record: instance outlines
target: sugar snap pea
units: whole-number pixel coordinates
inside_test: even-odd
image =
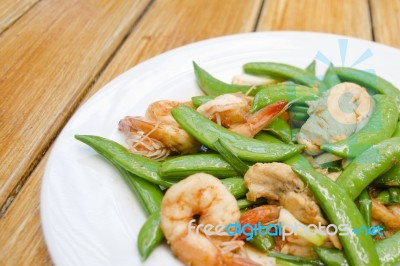
[[[383,204],[386,205],[391,203],[390,199],[390,195],[388,191],[386,190],[382,191],[381,191],[376,198],[379,201]]]
[[[151,214],[143,225],[138,235],[138,243],[137,241],[139,253],[141,256],[142,261],[146,260],[153,250],[161,243],[164,238],[163,232],[160,227],[160,212],[155,212]]]
[[[367,189],[366,189],[360,194],[359,201],[360,207],[360,211],[368,227],[370,227],[372,218],[371,216],[372,214],[372,201]]]
[[[197,154],[193,155],[185,155],[176,157],[172,159],[168,159],[164,161],[161,165],[161,169],[160,173],[162,178],[181,179],[193,174],[201,172],[210,174],[216,177],[222,178],[226,177],[230,177],[234,176],[238,174],[231,165],[218,154]]]
[[[304,149],[304,145],[270,143],[242,136],[232,132],[214,123],[206,118],[196,111],[186,106],[182,106],[172,109],[171,113],[180,126],[184,129],[202,144],[215,150],[213,143],[219,139],[223,140],[238,157],[243,160],[253,162],[262,162],[281,161],[291,157],[299,153]],[[200,128],[203,130],[198,130]]]
[[[205,103],[214,99],[215,98],[211,96],[207,96],[201,95],[203,96],[195,96],[191,98],[193,106],[196,108],[204,104]]]
[[[296,105],[306,105],[306,102],[315,100],[319,97],[317,90],[313,88],[295,84],[279,84],[275,85],[272,85],[265,87],[258,92],[255,96],[250,111],[253,113],[261,109],[266,106],[282,100],[288,102],[296,100]]]
[[[385,239],[376,241],[375,246],[380,260],[381,266],[395,266],[399,265],[400,261],[400,251],[399,247],[400,239],[400,231],[392,236]],[[345,255],[342,251],[335,249],[329,248],[313,247],[319,257],[326,265],[331,266],[348,266],[349,264],[348,260]]]
[[[290,255],[272,251],[267,252],[268,256],[280,259],[298,264],[299,265],[307,265],[324,266],[323,262],[322,261],[318,259],[314,259],[306,258]]]
[[[87,135],[75,135],[75,138],[91,147],[104,157],[128,171],[154,184],[161,185],[166,187],[170,187],[174,183],[169,181],[163,180],[160,176],[160,163],[147,158],[146,157],[130,153],[126,148],[119,144],[111,140],[97,136]]]
[[[395,203],[399,204],[400,202],[400,188],[390,188],[388,189],[390,197],[390,198],[393,203]]]
[[[240,209],[250,208],[248,207],[250,207],[259,205],[264,204],[267,202],[266,199],[262,198],[260,198],[255,201],[250,201],[244,198],[242,199],[237,200],[238,205]]]
[[[274,248],[275,246],[275,242],[273,237],[267,234],[265,235],[257,234],[253,236],[253,238],[248,242],[257,249],[265,252]]]
[[[231,84],[225,83],[215,78],[203,69],[198,66],[195,62],[193,62],[194,70],[196,76],[197,82],[202,91],[206,94],[210,96],[216,96],[229,93],[241,92],[245,94],[253,86]],[[250,95],[254,95],[259,89],[255,89],[255,90],[250,92]]]
[[[343,188],[325,176],[313,170],[296,167],[292,167],[293,170],[309,188],[315,197],[330,221],[337,225],[345,224],[351,228],[359,228],[366,225],[362,216],[352,199]],[[354,266],[369,265],[369,266],[380,265],[377,253],[374,245],[371,236],[366,234],[355,234],[349,231],[347,235],[338,235],[343,246],[345,253],[348,258],[350,265]]]
[[[337,75],[341,81],[347,81],[356,83],[376,93],[385,94],[395,99],[395,101],[400,113],[400,91],[392,84],[386,80],[376,75],[376,74],[352,68],[342,67],[335,67],[334,70]]]
[[[313,60],[305,69],[306,71],[315,76],[316,72],[316,60]]]
[[[322,92],[326,89],[319,79],[309,72],[303,69],[286,64],[281,63],[269,62],[251,62],[253,63],[248,63],[243,66],[243,68],[246,73],[260,75],[266,75],[270,76],[274,78],[284,79],[288,79],[300,84],[305,85],[311,87],[320,88]]]
[[[399,121],[396,127],[396,129],[392,136],[393,137],[400,137],[400,121]]]
[[[242,161],[230,148],[223,140],[219,139],[217,141],[213,143],[214,148],[215,147],[216,151],[220,153],[220,155],[238,172],[243,177],[248,170],[249,166]]]
[[[282,141],[275,137],[265,132],[262,131],[258,133],[254,138],[255,139],[271,143],[283,143]]]
[[[297,121],[306,121],[309,117],[310,116],[306,113],[300,112],[291,112],[290,115],[291,119]]]
[[[353,158],[368,148],[372,145],[377,143],[392,136],[397,124],[398,116],[398,112],[396,104],[390,96],[386,95],[375,95],[373,98],[375,102],[375,108],[368,122],[361,130],[344,140],[329,144],[322,145],[322,149],[343,158]]]
[[[142,260],[146,260],[151,253],[162,241],[164,237],[160,227],[160,208],[163,196],[163,194],[159,186],[152,183],[144,179],[140,178],[129,172],[125,168],[118,164],[118,161],[112,156],[116,154],[112,152],[107,152],[108,149],[118,152],[120,147],[111,141],[106,139],[95,136],[87,136],[77,135],[76,138],[93,148],[95,150],[113,165],[120,173],[128,185],[134,192],[145,211],[147,215],[150,215],[147,220],[139,231],[138,242],[137,241],[138,250]]]
[[[322,82],[324,83],[326,88],[329,89],[340,83],[342,83],[341,82],[334,69],[333,65],[330,65],[326,71]]]
[[[308,107],[307,106],[295,105],[295,104],[289,108],[290,112],[306,113],[306,115],[308,111]]]
[[[292,143],[291,136],[291,129],[289,125],[286,121],[279,117],[277,117],[263,130],[277,137],[281,140],[286,143]]]
[[[228,189],[235,198],[241,198],[245,196],[248,190],[244,185],[244,179],[241,177],[229,177],[231,178],[226,178],[220,181],[222,181],[222,182]]]
[[[400,137],[385,140],[372,146],[354,159],[343,171],[336,181],[336,183],[344,189],[353,200],[378,176],[384,173],[393,166],[396,161],[400,160]]]
[[[381,187],[385,187],[389,186],[390,187],[395,186],[393,187],[400,186],[400,163],[398,162],[388,171],[374,180],[373,185],[379,186]]]
[[[292,142],[297,143],[297,135],[300,131],[300,128],[293,128],[291,129],[292,131]]]

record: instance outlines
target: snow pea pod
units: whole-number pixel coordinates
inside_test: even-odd
[[[305,69],[306,71],[315,76],[316,70],[316,60],[313,60]]]
[[[164,186],[169,187],[175,183],[169,181],[163,180],[160,176],[160,170],[161,164],[157,162],[142,156],[130,153],[126,148],[119,144],[111,140],[97,136],[87,135],[75,135],[75,138],[91,147],[95,150],[101,155],[109,160],[114,164],[118,165],[128,171],[150,182],[155,184]]]
[[[383,187],[390,186],[388,187],[396,186],[400,186],[400,163],[396,163],[390,170],[385,173],[374,180],[373,184],[377,186]]]
[[[226,178],[220,181],[222,181],[222,182],[228,189],[235,198],[241,198],[245,196],[248,190],[244,185],[244,179],[241,177],[232,177],[230,178]]]
[[[265,132],[262,131],[258,133],[254,138],[255,139],[271,143],[283,143],[282,141],[275,137]]]
[[[322,145],[322,149],[343,158],[354,158],[372,145],[377,143],[392,136],[397,124],[398,116],[398,112],[396,104],[390,96],[384,95],[375,95],[373,98],[375,102],[375,108],[368,122],[361,130],[344,140],[329,144]]]
[[[237,200],[238,205],[240,209],[244,209],[253,206],[255,206],[267,203],[267,200],[263,198],[260,198],[255,201],[250,201],[244,198],[242,199]]]
[[[273,237],[267,234],[265,235],[263,235],[257,234],[253,236],[253,238],[248,242],[257,249],[264,252],[273,249],[275,246],[275,242]]]
[[[378,176],[384,173],[393,166],[393,164],[400,160],[400,137],[393,138],[383,141],[378,144],[374,145],[355,158],[344,170],[335,182],[342,187],[353,200]]]
[[[203,69],[198,66],[195,62],[193,62],[194,70],[198,85],[204,93],[210,96],[216,96],[224,94],[231,93],[239,92],[244,93],[248,92],[250,88],[255,86],[243,85],[229,84],[221,81],[215,78]],[[255,89],[251,91],[249,95],[253,95],[260,89],[264,86],[256,86]]]
[[[376,241],[375,246],[380,260],[381,266],[394,266],[399,265],[400,259],[400,251],[399,247],[400,239],[400,231],[392,236],[385,239]],[[349,264],[348,260],[343,252],[337,249],[328,248],[314,247],[314,249],[320,258],[326,265],[331,266],[348,266]]]
[[[164,237],[163,233],[160,227],[160,223],[161,219],[160,216],[160,212],[153,212],[148,218],[141,228],[138,235],[138,242],[137,242],[139,253],[141,257],[142,261],[146,260],[153,250],[163,241]]]
[[[376,74],[352,68],[340,67],[335,67],[334,70],[337,75],[341,81],[347,81],[356,83],[378,94],[384,94],[394,98],[397,108],[400,113],[400,91],[392,84],[386,80],[376,75]]]
[[[293,156],[299,153],[304,149],[303,145],[282,144],[274,143],[270,143],[242,136],[236,133],[230,131],[220,126],[206,118],[196,111],[186,106],[181,106],[172,109],[171,113],[180,126],[201,143],[215,150],[214,143],[219,139],[229,146],[233,153],[243,160],[253,162],[267,162],[284,160]]]
[[[307,169],[296,167],[292,167],[293,170],[309,188],[317,200],[326,215],[331,222],[337,225],[345,224],[351,228],[359,228],[366,225],[362,216],[352,199],[343,188],[325,176],[311,169]],[[347,231],[347,235],[339,234],[340,240],[344,248],[345,253],[348,258],[350,265],[356,266],[367,265],[371,266],[380,265],[377,252],[373,243],[371,236],[366,234],[357,234]]]
[[[207,173],[219,178],[230,177],[234,176],[238,174],[230,164],[223,159],[221,155],[217,154],[197,154],[193,155],[189,155],[179,156],[172,159],[168,159],[164,161],[161,165],[161,169],[160,173],[162,178],[181,179],[196,173],[202,172]]]
[[[321,260],[317,259],[313,259],[300,257],[292,255],[285,254],[273,251],[271,251],[267,253],[268,256],[280,259],[297,264],[298,265],[307,265],[324,266],[323,262]]]
[[[291,112],[290,115],[291,119],[295,121],[306,121],[309,117],[310,116],[306,113],[300,112]]]
[[[288,79],[300,84],[316,88],[320,88],[323,90],[325,90],[324,84],[321,83],[319,79],[309,72],[303,69],[286,64],[281,63],[269,62],[251,62],[253,63],[248,63],[243,66],[244,72],[251,74],[262,75],[266,75],[270,76],[274,78],[283,79]]]
[[[259,110],[266,106],[282,100],[288,102],[296,100],[296,104],[301,105],[306,105],[306,102],[315,100],[319,97],[317,90],[313,88],[295,84],[278,84],[276,85],[272,85],[265,87],[256,94],[253,101],[250,112],[254,113]]]
[[[195,96],[191,98],[193,106],[196,108],[197,108],[205,103],[214,99],[215,98],[211,96],[207,96],[201,95],[203,96]]]
[[[290,112],[294,112],[303,113],[307,114],[308,111],[308,107],[306,106],[296,105],[294,105],[289,108]]]
[[[372,217],[371,218],[372,212],[372,201],[368,192],[368,189],[365,189],[361,194],[359,198],[360,210],[361,213],[368,227],[372,226],[371,225],[371,221]]]
[[[393,137],[400,137],[400,121],[399,121],[396,127],[396,129],[392,136]]]
[[[286,121],[279,117],[277,117],[263,130],[277,137],[281,140],[286,143],[292,143],[291,139],[292,135],[290,126],[289,125]]]
[[[333,65],[331,64],[326,71],[322,82],[324,83],[326,88],[329,89],[340,83],[342,83],[341,82],[334,69]]]

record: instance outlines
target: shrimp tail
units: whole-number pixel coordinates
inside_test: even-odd
[[[232,131],[245,136],[252,137],[255,135],[271,123],[274,119],[274,118],[278,116],[284,112],[289,108],[289,104],[285,101],[279,101],[261,109],[255,113],[249,116],[246,123],[234,126],[230,128]]]

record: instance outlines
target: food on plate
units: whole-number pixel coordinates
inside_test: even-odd
[[[286,64],[271,62],[251,62],[243,66],[244,74],[236,75],[231,84],[218,80],[194,62],[194,72],[199,86],[206,95],[196,95],[186,102],[164,100],[150,103],[144,118],[129,114],[120,120],[119,131],[126,141],[124,146],[111,140],[96,136],[77,134],[76,138],[94,149],[115,167],[138,198],[148,217],[139,233],[137,244],[141,259],[145,261],[164,239],[175,256],[186,265],[353,265],[400,265],[400,124],[399,120],[400,92],[394,85],[374,74],[351,68],[329,66],[322,80],[316,76],[316,62],[312,61],[305,69]]]

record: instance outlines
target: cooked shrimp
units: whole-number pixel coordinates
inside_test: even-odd
[[[221,125],[228,128],[235,124],[239,124],[247,122],[246,117],[249,114],[252,97],[246,96],[241,93],[235,93],[231,94],[225,94],[221,95],[210,101],[198,107],[197,111],[215,122],[220,122]]]
[[[397,212],[390,208],[385,207],[385,206],[378,201],[374,199],[372,199],[372,216],[373,218],[382,222],[386,225],[385,226],[391,229],[400,229],[400,216]]]
[[[172,252],[183,262],[187,265],[257,265],[252,261],[244,257],[236,255],[231,252],[233,248],[220,248],[213,240],[214,236],[206,236],[203,231],[199,230],[200,226],[196,229],[190,225],[195,215],[199,215],[199,224],[224,227],[239,220],[240,212],[236,200],[226,187],[216,178],[208,174],[200,173],[189,177],[172,186],[166,193],[163,199],[161,207],[161,228],[167,240],[171,247]]]
[[[146,150],[150,153],[154,150],[163,150],[167,149],[168,153],[171,152],[183,154],[194,153],[198,151],[200,144],[184,130],[177,125],[171,123],[151,121],[141,117],[133,117],[127,116],[119,122],[119,130],[128,135],[136,135],[140,139],[151,138],[150,143],[152,146]],[[146,147],[144,142],[141,142],[142,146]],[[132,148],[141,147],[139,146],[132,146]],[[143,152],[143,149],[138,151]]]
[[[324,218],[320,209],[309,190],[288,165],[281,163],[257,163],[249,168],[244,177],[245,182],[244,183],[249,190],[247,194],[247,199],[253,201],[261,197],[271,200],[276,200],[295,217],[302,222],[308,224],[318,224],[319,221],[322,224],[327,224],[327,222]]]
[[[149,105],[146,111],[145,118],[151,121],[164,122],[170,124],[174,124],[178,125],[177,123],[171,114],[171,110],[176,107],[178,107],[184,105],[191,106],[191,102],[183,102],[167,100],[161,100],[152,103]]]
[[[254,114],[250,114],[250,108],[251,98],[241,93],[236,93],[232,94],[227,94],[221,95],[210,101],[200,106],[197,110],[205,116],[217,123],[237,133],[245,136],[252,137],[262,130],[264,128],[277,116],[284,112],[286,106],[287,108],[286,102],[282,101],[275,103],[265,107]]]

